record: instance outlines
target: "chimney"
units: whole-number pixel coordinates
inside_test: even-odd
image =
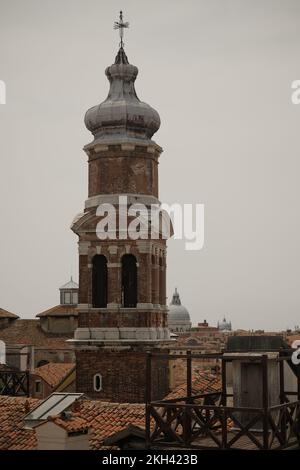
[[[89,450],[89,437],[91,433],[91,429],[87,421],[82,418],[71,411],[64,411],[58,416],[47,417],[48,419],[35,427],[35,429],[37,440],[37,450]]]

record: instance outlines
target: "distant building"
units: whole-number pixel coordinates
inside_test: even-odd
[[[0,308],[0,340],[4,341],[6,345],[6,357],[7,365],[18,370],[23,371],[49,363],[75,363],[75,355],[72,346],[67,340],[72,338],[74,331],[77,327],[77,323],[78,315],[77,311],[78,293],[78,284],[71,280],[60,288],[60,304],[36,315],[38,319],[22,319],[17,315],[13,314]]]
[[[54,392],[64,393],[69,392],[75,392],[75,388],[76,372],[74,363],[49,363],[34,369],[30,376],[30,396],[36,398],[45,398]]]
[[[10,325],[16,320],[20,317],[19,316],[13,313],[7,311],[1,308],[0,309],[0,329],[3,328],[4,328]]]
[[[78,326],[77,322],[78,312],[77,314],[78,294],[79,285],[75,283],[71,277],[70,281],[62,286],[60,289],[60,304],[36,315],[40,320],[40,324],[43,331],[56,334],[73,333]]]
[[[218,328],[219,330],[224,332],[228,331],[232,331],[232,328],[231,321],[229,322],[226,320],[225,315],[223,319],[221,322],[218,322]]]
[[[188,311],[181,303],[180,297],[176,287],[173,295],[172,300],[169,306],[168,322],[168,326],[171,331],[178,333],[182,333],[186,332],[190,330],[192,325],[189,313]]]

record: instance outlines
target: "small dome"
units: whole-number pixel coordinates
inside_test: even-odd
[[[108,67],[105,72],[110,84],[110,88],[108,96],[104,102],[91,108],[86,112],[85,119],[86,128],[91,131],[97,141],[107,142],[113,138],[114,140],[125,138],[150,140],[153,135],[160,127],[160,118],[158,113],[149,105],[140,101],[136,94],[134,83],[138,73],[138,69],[129,63],[123,47],[120,47],[114,64]]]
[[[218,322],[218,329],[221,331],[231,331],[232,329],[232,327],[231,322],[226,321],[226,320],[225,316],[221,322]]]
[[[190,330],[191,326],[191,321],[190,316],[188,311],[181,303],[180,297],[176,287],[172,300],[169,306],[168,325],[171,331],[180,332],[186,331]]]

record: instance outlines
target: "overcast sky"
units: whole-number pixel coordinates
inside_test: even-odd
[[[119,40],[112,26],[121,7],[130,26],[125,38],[125,48],[130,61],[140,69],[136,87],[139,98],[155,107],[160,114],[162,126],[153,139],[165,149],[160,161],[160,199],[166,203],[205,203],[205,247],[200,251],[186,251],[183,241],[169,241],[167,282],[169,300],[176,285],[184,304],[189,310],[194,324],[206,319],[214,326],[225,314],[236,328],[275,330],[300,325],[300,223],[299,218],[300,178],[300,107],[291,103],[291,82],[300,78],[300,2],[296,0],[169,0],[165,1],[37,0],[0,0],[0,78],[7,84],[7,105],[0,105],[0,306],[23,317],[33,317],[39,312],[58,303],[58,288],[72,275],[78,280],[77,253],[77,238],[69,228],[73,217],[82,210],[87,194],[87,157],[81,148],[92,139],[83,122],[85,111],[106,98],[109,86],[103,70],[114,61]]]

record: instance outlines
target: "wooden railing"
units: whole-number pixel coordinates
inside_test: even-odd
[[[29,371],[23,371],[25,372],[10,370],[0,370],[0,395],[19,396],[29,396]]]
[[[267,409],[223,406],[220,404],[222,399],[221,394],[212,393],[186,398],[169,400],[151,403],[147,405],[147,448],[171,447],[184,448],[213,449],[281,449],[300,445],[300,401],[291,402],[271,407]]]

